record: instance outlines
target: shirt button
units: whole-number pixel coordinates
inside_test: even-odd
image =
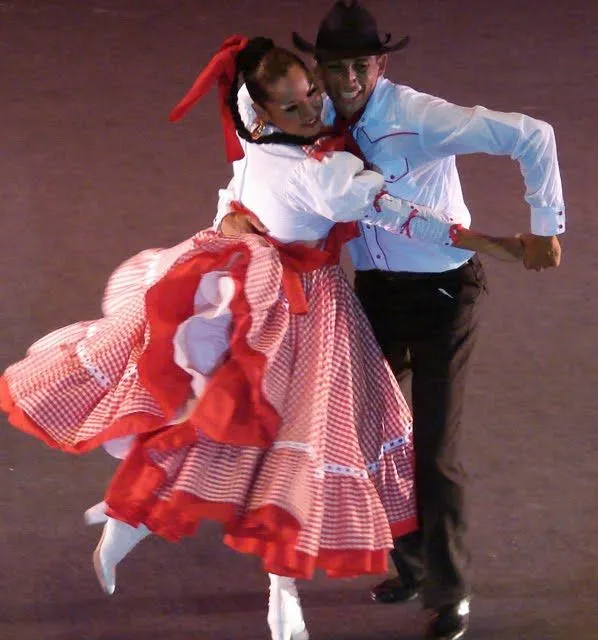
[[[381,255],[377,255],[376,257],[377,259],[381,259]]]
[[[559,229],[562,229],[563,227],[563,225],[561,224],[559,224]]]
[[[391,180],[394,180],[395,179],[395,175],[393,174],[391,174],[390,177]]]

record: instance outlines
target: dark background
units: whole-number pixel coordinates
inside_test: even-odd
[[[472,535],[476,572],[471,639],[588,640],[598,637],[597,455],[596,274],[596,166],[598,95],[598,3],[581,0],[427,0],[413,1],[369,0],[383,30],[414,38],[408,49],[391,57],[389,78],[461,104],[524,112],[551,122],[556,129],[569,221],[561,269],[540,273],[486,260],[491,289],[480,343],[471,376],[466,417],[467,461],[471,476]],[[97,316],[105,279],[122,259],[146,247],[171,245],[212,222],[218,188],[228,181],[214,94],[200,103],[181,124],[168,124],[167,115],[224,37],[236,32],[271,35],[286,45],[294,28],[310,39],[332,0],[218,0],[18,0],[0,2],[0,296],[0,367],[18,358],[32,341],[57,326]],[[101,530],[83,527],[82,511],[100,498],[115,463],[101,452],[78,459],[59,454],[8,428],[3,420],[0,441],[0,640],[249,640],[265,638],[265,581],[256,560],[236,555],[220,544],[217,528],[207,524],[196,537],[175,546],[154,538],[144,542],[119,569],[117,593],[111,600],[102,594],[91,569],[91,554]],[[427,619],[417,605],[381,607],[368,603],[367,589],[376,579],[333,582],[320,577],[302,586],[306,615],[314,640],[416,639]],[[460,159],[464,189],[478,230],[505,234],[528,229],[529,214],[517,165],[508,159],[477,156]]]

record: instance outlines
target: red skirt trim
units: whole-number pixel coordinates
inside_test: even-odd
[[[247,342],[247,335],[251,326],[251,310],[244,293],[244,284],[248,263],[251,258],[249,248],[242,242],[226,251],[215,254],[203,252],[189,260],[174,266],[159,282],[149,289],[146,295],[146,309],[150,331],[149,342],[138,363],[139,378],[141,383],[159,403],[168,421],[188,399],[191,377],[175,363],[173,342],[177,327],[193,314],[193,298],[204,273],[225,268],[235,283],[235,291],[230,307],[233,317],[233,328],[227,360],[220,365],[208,381],[200,399],[186,422],[168,426],[151,438],[151,447],[156,450],[178,448],[197,441],[196,427],[200,426],[202,432],[214,441],[237,445],[267,447],[273,441],[281,419],[262,393],[262,383],[267,363],[264,355],[250,348]],[[235,255],[234,267],[227,266]]]
[[[274,505],[243,513],[242,522],[236,516],[240,505],[206,501],[181,491],[174,492],[166,502],[155,499],[156,490],[165,482],[165,473],[148,458],[144,445],[140,442],[120,466],[107,493],[108,514],[136,527],[142,522],[153,532],[172,542],[194,534],[202,519],[219,522],[224,528],[224,543],[235,551],[260,557],[265,571],[285,576],[307,579],[312,577],[316,569],[322,569],[330,578],[350,578],[368,574],[382,574],[388,571],[388,550],[349,549],[335,550],[320,549],[316,557],[296,550],[295,545],[301,526],[291,514]],[[417,529],[417,519],[415,517],[391,524],[392,537],[399,537]]]
[[[90,452],[108,441],[129,435],[148,433],[161,428],[165,420],[154,415],[143,413],[128,414],[114,422],[102,432],[96,436],[73,446],[66,443],[58,441],[51,437],[45,429],[34,421],[24,410],[15,403],[5,376],[0,376],[0,410],[5,413],[10,424],[23,432],[40,440],[50,447],[69,453],[77,455]]]

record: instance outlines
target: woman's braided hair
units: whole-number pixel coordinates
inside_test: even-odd
[[[246,141],[259,144],[270,143],[304,145],[313,143],[320,135],[308,138],[281,132],[275,132],[255,139],[247,128],[239,112],[238,101],[239,81],[242,76],[252,100],[263,107],[268,99],[267,86],[284,76],[292,66],[298,66],[309,73],[305,63],[297,56],[289,50],[276,46],[272,39],[261,37],[257,37],[250,40],[245,48],[237,54],[236,63],[236,70],[228,98],[229,107],[239,136]]]

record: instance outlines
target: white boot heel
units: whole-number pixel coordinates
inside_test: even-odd
[[[106,594],[111,595],[115,592],[115,581],[116,565],[143,539],[152,533],[144,525],[140,525],[136,528],[113,518],[108,518],[103,530],[102,535],[93,555],[93,564],[98,581]]]
[[[97,524],[102,524],[108,522],[108,517],[106,514],[107,505],[105,501],[103,501],[98,503],[86,510],[84,514],[84,518],[85,524],[89,526]]]
[[[309,640],[309,635],[306,627],[296,586],[295,579],[269,574],[270,585],[269,609],[267,618],[272,640]]]

